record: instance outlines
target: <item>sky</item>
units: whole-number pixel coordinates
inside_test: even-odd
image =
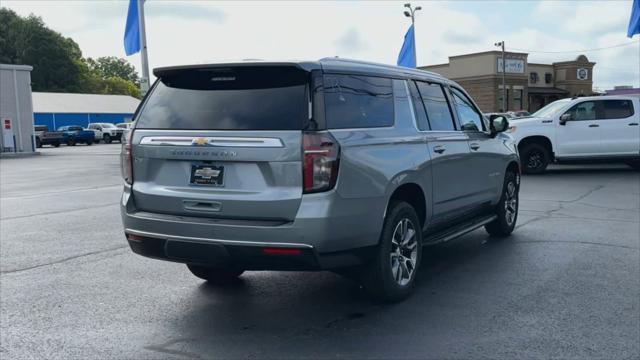
[[[232,1],[147,0],[145,4],[147,39],[150,67],[250,59],[278,60],[289,59],[312,60],[332,56],[394,64],[411,20],[403,15],[403,1],[339,1],[329,2],[295,1]],[[418,66],[448,62],[449,56],[496,49],[493,43],[504,40],[508,50],[529,53],[529,62],[544,63],[572,60],[582,53],[596,63],[594,71],[594,87],[602,91],[617,85],[631,85],[640,88],[640,34],[629,40],[626,35],[632,0],[580,1],[459,1],[414,1],[411,5],[423,7],[416,15],[416,41]],[[128,1],[110,0],[60,1],[2,0],[1,4],[24,16],[33,14],[41,17],[49,27],[77,41],[85,57],[116,56],[126,58],[140,70],[140,55],[125,56],[123,38]],[[603,51],[592,49],[617,46]]]

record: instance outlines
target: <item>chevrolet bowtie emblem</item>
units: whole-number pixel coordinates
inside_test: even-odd
[[[217,178],[220,174],[220,170],[216,170],[208,167],[204,167],[206,168],[197,169],[193,175],[201,177],[205,179]]]
[[[192,145],[196,145],[201,146],[208,144],[208,140],[206,138],[202,138],[201,137],[197,138],[194,138],[192,141]]]

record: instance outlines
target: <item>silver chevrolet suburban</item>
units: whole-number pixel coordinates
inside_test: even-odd
[[[509,124],[502,115],[487,119],[459,85],[434,73],[405,68],[333,58],[310,62],[258,62],[170,67],[155,69],[157,80],[134,116],[135,126],[123,143],[121,161],[125,185],[120,205],[126,238],[135,253],[159,259],[185,263],[194,275],[217,285],[232,282],[246,270],[330,270],[355,276],[375,299],[396,302],[408,296],[414,289],[424,247],[450,240],[483,226],[493,238],[508,236],[513,230],[517,219],[520,172],[517,151],[510,136],[504,133]]]

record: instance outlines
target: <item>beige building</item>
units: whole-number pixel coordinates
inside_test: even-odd
[[[507,108],[502,110],[502,53],[498,50],[478,53],[468,54],[449,57],[449,63],[418,67],[424,70],[433,71],[457,82],[467,90],[480,107],[483,112],[494,112],[526,109],[524,110],[535,111],[550,102],[561,98],[586,95],[592,95],[594,62],[589,62],[586,56],[581,55],[572,61],[556,62],[552,64],[527,63],[528,53],[505,52],[505,82],[507,90]]]

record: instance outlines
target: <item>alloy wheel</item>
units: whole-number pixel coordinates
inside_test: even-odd
[[[397,223],[392,236],[392,243],[390,257],[392,275],[397,284],[401,286],[407,285],[413,278],[417,261],[418,253],[417,239],[416,232],[416,228],[409,218],[403,218]]]
[[[542,153],[538,151],[533,151],[535,152],[530,153],[527,160],[527,167],[530,169],[534,170],[540,168],[543,164],[543,160],[542,162],[543,155]]]
[[[516,185],[512,180],[506,185],[505,196],[505,200],[504,204],[505,208],[505,220],[507,224],[511,226],[515,220],[517,213],[517,209],[518,205],[517,203],[518,199],[517,198]]]

